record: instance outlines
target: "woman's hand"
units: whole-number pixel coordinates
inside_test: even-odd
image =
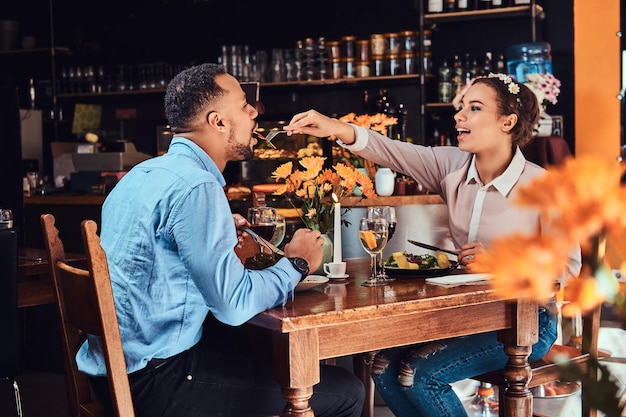
[[[474,242],[470,242],[461,246],[461,248],[458,252],[458,258],[460,263],[464,266],[466,266],[474,261],[474,256],[478,253],[485,251],[485,247],[479,240]]]
[[[289,125],[283,127],[283,130],[287,131],[289,135],[294,134],[299,134],[312,135],[318,137],[327,137],[333,135],[337,137],[345,144],[352,144],[355,140],[355,133],[353,127],[348,124],[322,114],[314,110],[310,110],[305,112],[296,114],[291,120]]]

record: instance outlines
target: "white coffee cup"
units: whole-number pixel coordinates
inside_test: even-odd
[[[345,277],[346,269],[346,262],[333,262],[329,263],[324,263],[323,268],[324,272],[330,277]]]

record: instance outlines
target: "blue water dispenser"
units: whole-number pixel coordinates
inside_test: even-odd
[[[516,78],[518,81],[523,82],[526,80],[526,74],[535,73],[552,74],[551,45],[546,42],[537,42],[533,43],[526,43],[513,45],[506,48],[505,54],[507,61],[508,74]]]

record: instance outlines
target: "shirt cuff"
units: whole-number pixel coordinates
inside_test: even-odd
[[[338,138],[336,142],[341,146],[352,151],[359,151],[363,149],[367,146],[369,139],[367,129],[363,128],[363,127],[352,124],[350,124],[353,128],[355,132],[355,142],[349,145],[344,143]]]

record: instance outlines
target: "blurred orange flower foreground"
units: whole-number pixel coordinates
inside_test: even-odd
[[[620,286],[604,259],[607,236],[623,234],[626,227],[626,187],[620,184],[624,170],[619,163],[611,164],[605,160],[592,156],[582,156],[577,158],[570,158],[557,167],[551,167],[545,175],[536,179],[521,189],[515,203],[519,205],[539,210],[543,219],[549,226],[549,234],[517,235],[504,237],[493,241],[489,250],[476,256],[475,262],[469,266],[472,272],[488,272],[493,274],[492,286],[503,297],[527,297],[537,300],[547,299],[554,291],[554,283],[561,274],[569,253],[576,244],[580,244],[583,256],[583,267],[579,276],[568,279],[565,283],[565,302],[562,312],[564,316],[570,316],[593,309],[602,303],[608,303],[623,311],[620,315],[624,319],[625,302],[624,286]],[[626,263],[622,261],[621,267],[622,273],[626,272]]]

